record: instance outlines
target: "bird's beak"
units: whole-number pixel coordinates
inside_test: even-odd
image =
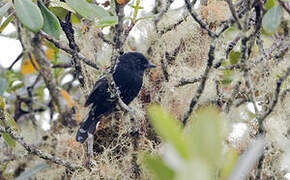
[[[155,68],[156,66],[156,65],[152,63],[148,63],[147,68]]]

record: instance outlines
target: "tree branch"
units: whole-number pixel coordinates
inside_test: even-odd
[[[190,84],[193,84],[200,81],[202,78],[203,77],[197,77],[199,78],[186,79],[182,78],[178,83],[179,84],[175,85],[175,87],[179,87]]]
[[[208,51],[208,56],[207,65],[205,70],[202,76],[200,81],[201,81],[198,87],[194,96],[191,100],[188,110],[184,113],[183,120],[183,125],[185,126],[187,122],[187,121],[191,114],[194,108],[202,94],[204,90],[206,81],[208,78],[209,73],[211,68],[213,64],[214,59],[215,47],[214,42],[216,41],[213,41],[210,46],[209,53]]]
[[[39,66],[39,72],[43,78],[52,98],[58,108],[58,110],[61,116],[62,122],[66,122],[65,121],[68,117],[66,106],[62,103],[60,91],[59,91],[56,80],[54,76],[53,70],[50,63],[45,54],[41,48],[41,42],[38,34],[36,34],[31,43],[33,48],[33,53]]]
[[[20,144],[30,153],[39,157],[43,159],[51,161],[55,163],[56,164],[64,166],[68,168],[73,171],[78,169],[82,167],[80,167],[70,162],[54,156],[48,153],[42,151],[32,145],[30,145],[23,140],[23,137],[22,137],[15,132],[8,126],[7,125],[7,121],[4,114],[4,111],[1,107],[0,109],[0,120],[4,122],[5,128],[0,126],[0,132],[5,133],[7,133]]]
[[[232,0],[226,0],[226,2],[227,2],[233,17],[237,24],[239,29],[242,30],[242,27],[240,22],[238,18],[238,16],[235,10],[233,5]]]
[[[22,58],[24,53],[22,51],[13,62],[8,68],[8,70],[11,70],[16,63]]]
[[[164,15],[169,9],[170,5],[175,1],[173,0],[168,0],[167,2],[166,0],[166,5],[165,6],[158,15],[158,16],[154,18],[154,23],[156,27],[158,23]]]
[[[197,13],[193,10],[192,5],[190,2],[190,0],[184,0],[186,5],[186,7],[188,10],[190,14],[194,19],[200,26],[200,27],[204,29],[208,32],[209,36],[213,38],[217,38],[218,36],[218,35],[214,33],[214,32],[210,30],[207,24],[198,17]]]
[[[74,55],[75,52],[70,48],[64,44],[59,41],[55,39],[51,36],[42,31],[40,31],[39,34],[50,42],[52,43],[58,48],[62,50],[71,55]],[[102,70],[102,68],[98,66],[90,60],[85,57],[85,56],[78,52],[79,53],[75,54],[77,58],[78,58],[86,64],[98,70]]]
[[[281,87],[283,83],[287,78],[290,74],[290,67],[288,67],[285,74],[277,80],[276,85],[275,91],[273,96],[272,101],[269,107],[262,113],[258,116],[257,115],[257,119],[259,124],[259,134],[263,134],[264,133],[263,122],[267,117],[274,109],[279,99],[279,95],[281,90]]]

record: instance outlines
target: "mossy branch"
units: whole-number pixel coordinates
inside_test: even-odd
[[[22,137],[15,132],[7,125],[7,121],[4,115],[4,113],[3,109],[0,108],[0,118],[4,123],[6,127],[5,128],[0,126],[0,132],[5,133],[7,133],[20,144],[24,147],[27,151],[28,152],[41,158],[47,160],[54,162],[56,164],[64,166],[73,171],[74,171],[80,168],[80,167],[70,162],[54,156],[39,149],[29,144],[23,140],[23,137]]]
[[[102,68],[98,66],[79,52],[75,54],[74,50],[69,47],[66,45],[62,43],[58,40],[57,40],[51,36],[42,31],[40,31],[39,34],[50,42],[52,43],[58,48],[62,50],[71,55],[72,55],[76,54],[75,55],[78,59],[82,61],[86,64],[98,70],[102,70]]]
[[[215,50],[215,42],[214,39],[210,46],[209,53],[208,51],[208,56],[207,65],[205,70],[201,78],[200,83],[193,98],[191,100],[188,110],[184,113],[183,120],[183,122],[182,120],[184,127],[186,124],[188,119],[193,111],[194,108],[197,103],[203,92],[205,87],[206,81],[208,78],[211,67],[212,69],[214,58],[216,57],[214,56]]]
[[[285,74],[277,80],[276,85],[276,86],[273,97],[272,98],[272,102],[271,102],[269,107],[262,113],[260,115],[259,114],[257,118],[259,125],[259,134],[263,134],[264,133],[263,122],[267,117],[274,109],[279,99],[280,91],[281,91],[281,87],[283,83],[287,78],[290,74],[290,67],[288,67]]]

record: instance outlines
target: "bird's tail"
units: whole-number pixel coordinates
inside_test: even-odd
[[[83,143],[88,137],[88,133],[93,134],[96,128],[96,125],[99,123],[100,119],[99,117],[95,117],[92,109],[88,114],[85,120],[80,124],[80,128],[78,130],[76,137],[76,141]]]

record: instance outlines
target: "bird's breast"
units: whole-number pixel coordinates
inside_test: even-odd
[[[142,86],[143,78],[143,76],[140,77],[140,75],[128,71],[123,73],[121,72],[120,72],[114,76],[114,80],[118,88],[119,88],[121,97],[125,104],[129,104],[138,94]]]

